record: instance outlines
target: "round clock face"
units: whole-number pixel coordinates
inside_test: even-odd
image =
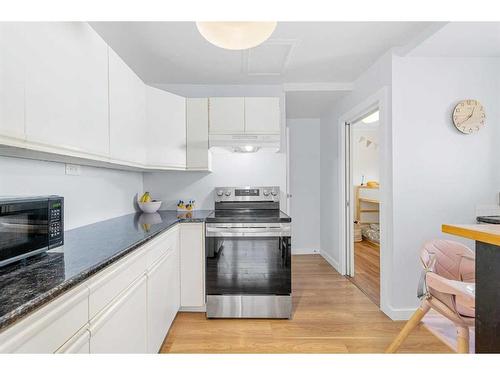
[[[453,112],[453,122],[456,128],[463,133],[467,134],[471,134],[480,130],[485,124],[486,117],[484,109],[480,102],[476,100],[470,99],[459,101]]]

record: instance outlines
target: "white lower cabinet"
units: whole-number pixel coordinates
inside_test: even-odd
[[[55,352],[58,354],[90,354],[90,332],[87,325],[78,332],[71,338],[60,348]]]
[[[96,274],[82,284],[75,287],[0,333],[0,353],[157,353],[180,307],[188,311],[202,311],[205,305],[204,284],[204,223],[183,223],[152,239],[130,254]]]
[[[120,295],[107,307],[96,316],[90,323],[90,353],[143,353],[147,352],[147,312],[146,305],[147,299],[146,276],[142,276]]]
[[[181,309],[184,311],[203,311],[205,304],[205,263],[204,240],[204,223],[184,223],[181,225],[180,238],[180,258],[181,288]]]
[[[180,287],[178,246],[169,250],[167,254],[157,262],[147,274],[148,282],[148,352],[155,353],[159,351],[167,333],[180,307]]]

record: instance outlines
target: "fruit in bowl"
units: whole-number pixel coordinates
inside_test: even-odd
[[[149,192],[145,192],[141,197],[138,202],[139,208],[145,213],[155,213],[160,207],[162,203],[162,201],[152,199],[151,195]]]

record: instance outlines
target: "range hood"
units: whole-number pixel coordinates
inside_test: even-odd
[[[211,134],[209,136],[209,148],[223,148],[235,152],[241,152],[246,153],[260,151],[275,152],[279,152],[281,138],[279,134],[235,134],[231,135]]]

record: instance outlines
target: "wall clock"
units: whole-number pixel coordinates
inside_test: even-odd
[[[453,122],[456,128],[463,133],[467,134],[471,134],[478,131],[484,127],[486,118],[484,108],[479,101],[471,99],[467,99],[459,102],[455,107],[453,113]]]

